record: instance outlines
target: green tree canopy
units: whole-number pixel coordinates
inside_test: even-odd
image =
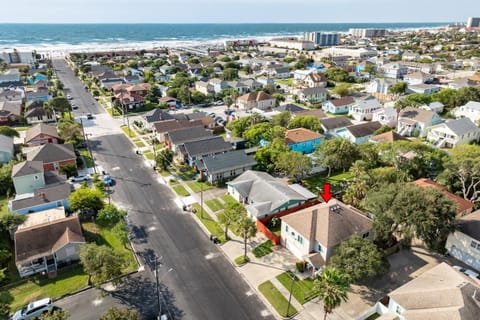
[[[245,215],[245,209],[240,203],[236,202],[230,202],[232,203],[228,203],[227,207],[224,211],[219,214],[218,215],[219,222],[225,227],[225,239],[228,239],[228,229],[230,226],[234,226],[236,222],[240,217],[241,215]]]
[[[115,307],[111,307],[110,309],[103,314],[100,318],[100,320],[140,320],[142,319],[138,311],[125,308],[121,309]]]
[[[408,95],[402,99],[397,101],[394,105],[398,108],[413,107],[418,107],[423,105],[427,105],[431,103],[432,101],[432,96],[430,95],[418,93]]]
[[[96,189],[92,189],[87,187],[82,187],[72,192],[69,198],[70,208],[74,211],[84,211],[93,210],[95,213],[102,209],[104,205],[103,198],[104,196],[101,191]]]
[[[14,129],[7,126],[0,126],[0,135],[2,135],[10,137],[18,137],[20,136],[18,132]]]
[[[330,267],[325,267],[322,271],[314,283],[314,289],[318,292],[319,296],[319,300],[323,302],[324,314],[324,320],[326,320],[328,314],[332,313],[335,308],[339,306],[342,302],[346,302],[348,299],[347,294],[350,287],[347,276],[340,270],[336,268]]]
[[[263,147],[258,150],[254,155],[254,158],[257,163],[257,168],[264,171],[273,172],[275,169],[275,164],[279,155],[285,153],[289,151],[289,149],[285,142],[284,138],[274,138],[269,146]]]
[[[285,111],[283,112],[282,112],[273,116],[272,119],[273,124],[278,126],[285,127],[285,129],[288,125],[290,121],[291,117],[291,113],[289,111]]]
[[[455,228],[455,218],[457,210],[457,205],[440,191],[434,188],[421,188],[411,184],[389,184],[383,185],[368,192],[366,199],[366,207],[375,215],[374,224],[375,235],[379,239],[388,242],[394,237],[409,243],[414,236],[424,241],[427,246],[431,249],[440,251],[444,250],[445,241],[448,236]]]
[[[349,77],[349,75],[347,71],[342,68],[338,67],[332,67],[334,68],[329,68],[325,73],[325,77],[326,75],[327,79],[332,81],[339,82],[347,81]]]
[[[12,169],[14,164],[13,162],[9,162],[0,166],[0,195],[3,196],[10,196],[15,191],[12,178]]]
[[[259,143],[262,139],[266,140],[270,140],[272,129],[273,131],[273,124],[270,122],[263,122],[252,125],[247,129],[246,129],[243,134],[243,138],[247,140],[251,145],[255,146],[259,144]]]
[[[69,317],[69,313],[66,311],[62,309],[54,309],[52,308],[45,313],[41,314],[38,319],[41,320],[67,320]]]
[[[111,280],[116,284],[120,281],[118,278],[122,273],[125,261],[123,255],[114,251],[112,248],[105,246],[99,246],[93,243],[90,243],[80,246],[80,262],[88,276],[88,285],[92,284],[97,287],[106,281]]]
[[[367,239],[363,239],[357,235],[354,235],[347,240],[340,243],[340,245],[335,248],[329,262],[329,267],[334,267],[341,270],[345,274],[346,274],[350,282],[359,282],[371,277],[384,273],[388,271],[389,265],[384,253],[374,243]]]
[[[127,213],[125,210],[121,210],[116,207],[112,204],[106,204],[103,208],[98,211],[97,216],[97,222],[102,225],[105,226],[113,226],[119,222],[123,220]]]
[[[167,170],[168,166],[172,163],[173,159],[173,153],[171,150],[167,149],[164,149],[157,153],[155,160],[156,166],[160,167],[163,170]]]
[[[323,132],[318,118],[314,116],[296,116],[289,122],[288,127],[288,129],[303,128],[311,130],[317,132]]]
[[[312,162],[310,157],[298,152],[289,151],[279,154],[275,162],[275,168],[280,172],[291,178],[295,179],[296,183],[300,181],[311,172],[312,166]]]
[[[328,167],[328,176],[330,176],[332,170],[340,170],[347,171],[350,167],[355,161],[359,157],[359,153],[357,145],[345,139],[330,139],[330,140],[321,141],[323,142],[315,152],[319,159],[319,164],[324,167]]]
[[[71,107],[70,103],[67,98],[60,96],[56,97],[55,97],[48,101],[48,106],[54,110],[56,112],[62,113],[62,118],[66,112],[70,112],[71,111]]]
[[[247,258],[247,243],[249,239],[253,237],[257,234],[257,230],[256,223],[251,218],[246,215],[240,215],[240,217],[236,220],[235,224],[235,228],[243,240],[244,244],[244,260],[248,259]]]
[[[399,82],[389,87],[388,90],[389,93],[394,94],[400,95],[405,93],[408,85],[407,84],[406,82]]]
[[[351,86],[351,85],[346,83],[342,83],[337,85],[336,85],[333,90],[334,94],[338,96],[343,97],[350,95],[352,93]]]

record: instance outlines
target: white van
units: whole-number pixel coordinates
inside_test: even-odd
[[[12,320],[26,320],[33,319],[49,311],[53,307],[51,298],[45,298],[31,303],[14,313]]]

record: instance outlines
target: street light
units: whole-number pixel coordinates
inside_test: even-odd
[[[97,173],[96,168],[96,167],[93,155],[91,149],[88,139],[88,135],[92,135],[90,134],[86,134],[85,131],[83,123],[83,119],[84,118],[80,117],[80,121],[82,129],[83,136],[87,147],[88,152],[89,150],[90,158],[91,156],[94,171],[95,175]]]

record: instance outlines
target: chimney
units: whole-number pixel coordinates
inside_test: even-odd
[[[311,224],[310,235],[309,239],[310,251],[313,247],[314,249],[316,235],[317,223],[318,211],[319,210],[315,209],[312,211]]]

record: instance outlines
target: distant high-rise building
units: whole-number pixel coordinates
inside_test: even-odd
[[[386,29],[372,29],[356,28],[353,28],[349,29],[349,34],[357,38],[374,38],[385,37],[386,33]]]
[[[466,27],[469,28],[479,28],[480,26],[480,17],[469,17],[467,23]]]
[[[327,32],[306,32],[304,36],[305,40],[314,42],[316,45],[323,46],[334,46],[339,44],[340,43],[340,39],[341,37],[339,33]]]

